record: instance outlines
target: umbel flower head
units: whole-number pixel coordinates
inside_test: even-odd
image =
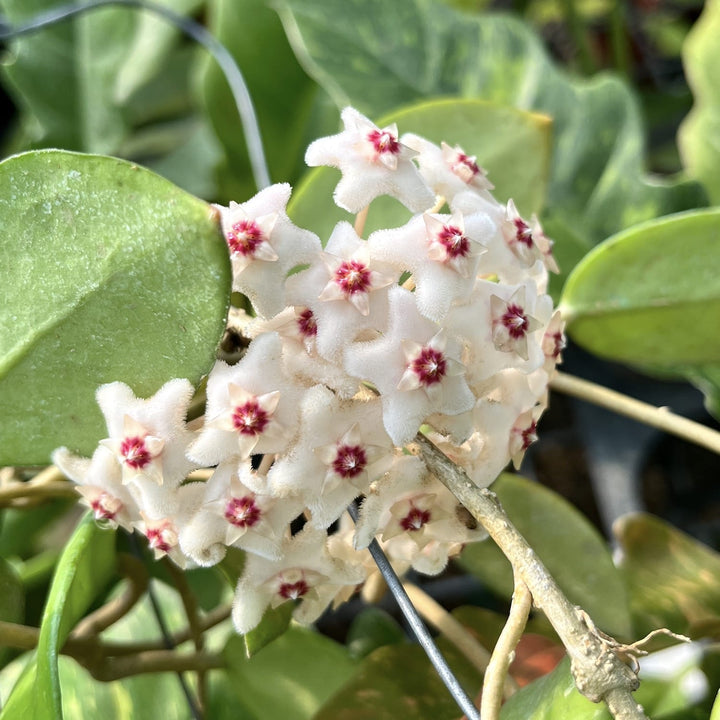
[[[218,360],[207,377],[205,415],[188,427],[186,415],[194,389],[187,380],[171,380],[145,400],[121,382],[102,386],[96,395],[109,430],[91,459],[80,458],[60,447],[53,459],[72,481],[100,524],[142,533],[157,557],[168,555],[177,565],[215,565],[232,546],[247,553],[245,568],[236,588],[232,617],[240,633],[256,627],[266,609],[293,602],[296,619],[312,623],[328,605],[348,598],[373,570],[367,547],[376,537],[398,571],[440,572],[464,544],[484,539],[453,496],[429,470],[412,446],[419,431],[426,435],[480,487],[488,486],[510,461],[518,466],[537,433],[538,422],[547,402],[547,387],[564,346],[563,324],[547,293],[548,272],[556,270],[551,243],[534,216],[526,222],[511,199],[495,200],[490,180],[476,157],[449,139],[439,145],[417,135],[399,135],[395,125],[379,127],[351,107],[342,111],[343,132],[311,143],[306,156],[309,165],[331,165],[341,172],[333,200],[344,209],[358,213],[380,194],[391,195],[408,209],[408,218],[397,227],[377,230],[366,239],[344,221],[323,239],[293,224],[285,212],[292,188],[277,184],[219,211],[233,267],[233,288],[247,296],[255,312],[242,327],[250,347],[234,365]],[[344,511],[354,500],[361,505],[357,528]],[[202,479],[190,473],[205,467]]]

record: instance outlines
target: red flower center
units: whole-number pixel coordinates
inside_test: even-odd
[[[347,296],[358,292],[368,292],[371,285],[371,273],[366,265],[356,260],[343,261],[339,267],[335,270],[334,277],[334,281],[342,290]]]
[[[95,520],[114,520],[123,507],[123,503],[116,498],[103,491],[98,497],[91,501],[90,506],[94,514]]]
[[[530,445],[538,439],[537,432],[536,434],[537,426],[536,421],[533,421],[530,426],[526,428],[521,431],[522,445],[522,450],[527,450]]]
[[[311,310],[308,308],[303,311],[297,318],[297,325],[302,336],[308,338],[317,336],[317,326],[315,318]]]
[[[252,221],[243,220],[233,224],[231,229],[227,234],[227,242],[231,252],[240,254],[246,256],[252,256],[259,245],[263,242],[264,238],[262,231],[256,223]]]
[[[337,454],[332,464],[334,472],[339,476],[345,478],[354,478],[364,471],[367,464],[367,458],[364,448],[358,445],[353,446],[345,445],[340,445],[337,450]]]
[[[297,599],[305,595],[309,589],[307,582],[303,579],[301,579],[294,583],[283,582],[278,589],[278,594],[285,599]]]
[[[459,152],[455,158],[455,162],[452,168],[454,172],[458,166],[461,166],[473,173],[469,180],[473,180],[471,179],[480,172],[480,169],[476,162],[464,153]]]
[[[259,435],[264,431],[270,421],[270,415],[261,407],[256,399],[251,399],[241,405],[235,407],[232,416],[232,420],[235,430],[244,435]]]
[[[527,318],[524,313],[523,308],[515,304],[509,304],[500,321],[508,331],[510,337],[516,340],[522,338],[526,334],[529,323]]]
[[[159,550],[164,553],[168,553],[177,543],[177,537],[172,528],[167,525],[154,528],[150,528],[146,531],[146,535],[150,547]]]
[[[133,469],[142,469],[152,461],[153,457],[146,445],[144,437],[136,436],[132,436],[123,439],[120,448],[120,453],[126,465]]]
[[[400,153],[400,144],[395,136],[390,132],[377,129],[370,132],[367,136],[367,140],[372,144],[375,151],[378,155],[386,153],[397,155]]]
[[[514,221],[516,234],[515,235],[516,242],[523,244],[528,248],[532,248],[534,242],[531,228],[529,226],[525,221],[518,217]]]
[[[410,366],[412,370],[417,376],[420,382],[424,386],[428,386],[440,382],[445,375],[446,371],[446,360],[441,352],[430,347],[424,347],[416,358],[411,362]]]
[[[445,248],[448,258],[453,259],[457,257],[465,257],[469,254],[470,248],[470,242],[458,227],[451,225],[444,225],[442,229],[437,236],[437,241]]]
[[[400,524],[403,529],[410,532],[419,531],[431,518],[431,513],[429,510],[425,510],[415,507],[411,507],[410,511],[405,517],[400,520]]]
[[[246,496],[241,498],[231,497],[226,506],[224,516],[227,521],[236,527],[245,528],[252,527],[259,522],[262,513],[255,503],[253,496]]]

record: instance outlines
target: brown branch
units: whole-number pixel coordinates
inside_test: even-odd
[[[569,602],[527,542],[512,524],[494,494],[486,489],[478,489],[463,470],[450,461],[435,445],[419,433],[417,441],[429,470],[439,478],[482,525],[511,563],[515,573],[529,588],[536,606],[544,611],[566,648],[571,661],[571,669],[578,690],[593,702],[605,701],[616,720],[647,720],[646,716],[631,694],[640,685],[636,675],[617,655],[606,640],[589,628],[582,611]]]
[[[512,601],[508,618],[494,649],[484,676],[480,711],[483,720],[498,720],[503,699],[503,687],[509,677],[508,671],[516,647],[524,631],[532,604],[532,595],[524,582],[516,577]]]
[[[169,672],[179,673],[186,672],[204,672],[225,667],[225,662],[220,654],[203,652],[190,654],[179,653],[173,650],[154,650],[126,656],[105,658],[99,665],[85,665],[91,675],[98,680],[107,682],[141,674]]]
[[[552,389],[572,396],[626,416],[644,424],[664,431],[720,454],[720,433],[706,426],[673,413],[666,408],[653,406],[602,386],[564,373],[556,372],[550,384]]]

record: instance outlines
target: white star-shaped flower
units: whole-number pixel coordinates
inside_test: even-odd
[[[228,244],[233,270],[233,289],[243,293],[249,297],[259,315],[270,318],[282,310],[282,287],[288,272],[296,266],[310,262],[321,248],[319,238],[313,233],[295,226],[287,216],[286,207],[292,190],[288,183],[269,186],[243,204],[232,202],[228,208],[220,207],[222,227]]]
[[[334,193],[335,204],[349,212],[356,213],[368,206],[373,199],[384,194],[393,196],[413,212],[421,212],[431,207],[435,201],[435,197],[422,178],[411,160],[417,153],[399,142],[397,129],[395,125],[380,129],[367,118],[351,107],[346,107],[341,114],[345,129],[340,134],[315,140],[308,148],[304,161],[310,166],[328,165],[340,169],[343,175]]]

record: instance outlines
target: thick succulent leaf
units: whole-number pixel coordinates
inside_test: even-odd
[[[680,147],[685,165],[690,173],[701,180],[714,204],[720,204],[720,146],[717,139],[720,135],[720,45],[717,40],[720,33],[720,2],[716,0],[707,0],[703,12],[687,37],[683,50],[683,58],[686,75],[694,96],[694,107],[681,126],[679,134]]]
[[[295,59],[276,14],[269,8],[264,0],[211,0],[208,4],[210,30],[225,45],[242,71],[255,107],[261,129],[271,175],[275,181],[293,181],[304,151],[304,130],[309,118],[317,88]],[[206,67],[203,79],[203,92],[207,112],[225,152],[225,167],[220,169],[221,201],[233,200],[243,202],[256,192],[250,170],[245,139],[235,103],[222,72],[213,60]]]
[[[566,285],[561,302],[561,309],[568,322],[567,330],[573,339],[593,353],[615,360],[663,368],[703,366],[720,363],[720,276],[717,271],[720,254],[720,210],[713,209],[685,213],[647,223],[623,232],[601,244],[576,267]]]
[[[383,609],[375,606],[369,606],[356,616],[349,627],[346,642],[347,648],[352,657],[360,659],[365,657],[378,648],[383,646],[404,643],[407,639],[406,633],[395,619]]]
[[[276,608],[268,608],[265,612],[261,621],[255,628],[243,636],[247,657],[250,658],[267,645],[285,633],[289,626],[291,621],[293,608],[291,603],[284,603]]]
[[[628,87],[619,80],[604,76],[588,81],[572,80],[553,64],[533,33],[521,22],[511,17],[466,15],[428,0],[321,0],[283,0],[281,15],[295,50],[305,66],[340,106],[350,103],[375,120],[399,105],[441,95],[480,98],[546,114],[552,117],[554,142],[546,216],[548,220],[558,219],[589,247],[611,234],[640,221],[705,204],[706,196],[697,183],[675,182],[663,183],[645,173],[642,129],[637,106]]]
[[[380,127],[396,122],[400,133],[414,132],[438,144],[444,140],[451,145],[459,144],[467,153],[478,156],[495,186],[494,195],[503,202],[512,197],[521,211],[530,214],[540,209],[546,192],[550,149],[550,124],[546,116],[519,111],[509,107],[476,100],[436,99],[407,107],[378,119]],[[309,172],[295,191],[290,207],[291,216],[299,226],[310,228],[326,241],[337,221],[352,220],[352,216],[335,205],[332,200],[333,191],[341,176],[336,169],[318,168]],[[368,214],[366,233],[379,228],[396,227],[406,223],[411,214],[396,200],[382,196],[374,201]]]
[[[94,400],[98,385],[118,379],[129,384],[140,398],[152,395],[169,379],[183,376],[195,383],[211,365],[223,327],[230,290],[230,271],[227,250],[212,208],[150,172],[120,160],[55,151],[40,151],[13,157],[0,164],[0,213],[4,241],[0,247],[0,279],[6,295],[0,311],[0,394],[5,415],[14,419],[0,426],[0,464],[47,464],[51,451],[62,444],[88,455],[104,434],[104,422]]]
[[[496,493],[512,522],[527,540],[570,600],[584,608],[598,626],[610,634],[628,639],[632,633],[628,599],[622,576],[613,564],[610,552],[604,540],[586,518],[563,498],[545,487],[516,475],[504,474],[493,485],[492,490]],[[512,595],[513,582],[511,565],[499,550],[490,540],[466,546],[460,558],[461,565],[488,584],[496,592],[508,598]]]
[[[720,554],[678,530],[664,521],[648,514],[638,513],[624,516],[617,521],[613,529],[621,549],[620,566],[630,592],[630,600],[636,632],[640,635],[661,627],[693,637],[710,636],[720,638],[720,586],[717,580],[720,575]]]
[[[309,629],[292,627],[257,654],[248,660],[244,640],[239,637],[232,637],[227,645],[225,654],[234,691],[241,705],[262,720],[308,720],[315,717],[316,710],[352,676],[356,666],[343,646]]]
[[[35,720],[59,720],[63,717],[61,706],[61,692],[58,665],[59,651],[74,625],[78,621],[112,576],[115,565],[115,533],[99,528],[91,516],[87,515],[77,528],[64,550],[56,569],[43,616],[36,655],[19,680],[0,716],[4,720],[12,720],[31,717]]]

